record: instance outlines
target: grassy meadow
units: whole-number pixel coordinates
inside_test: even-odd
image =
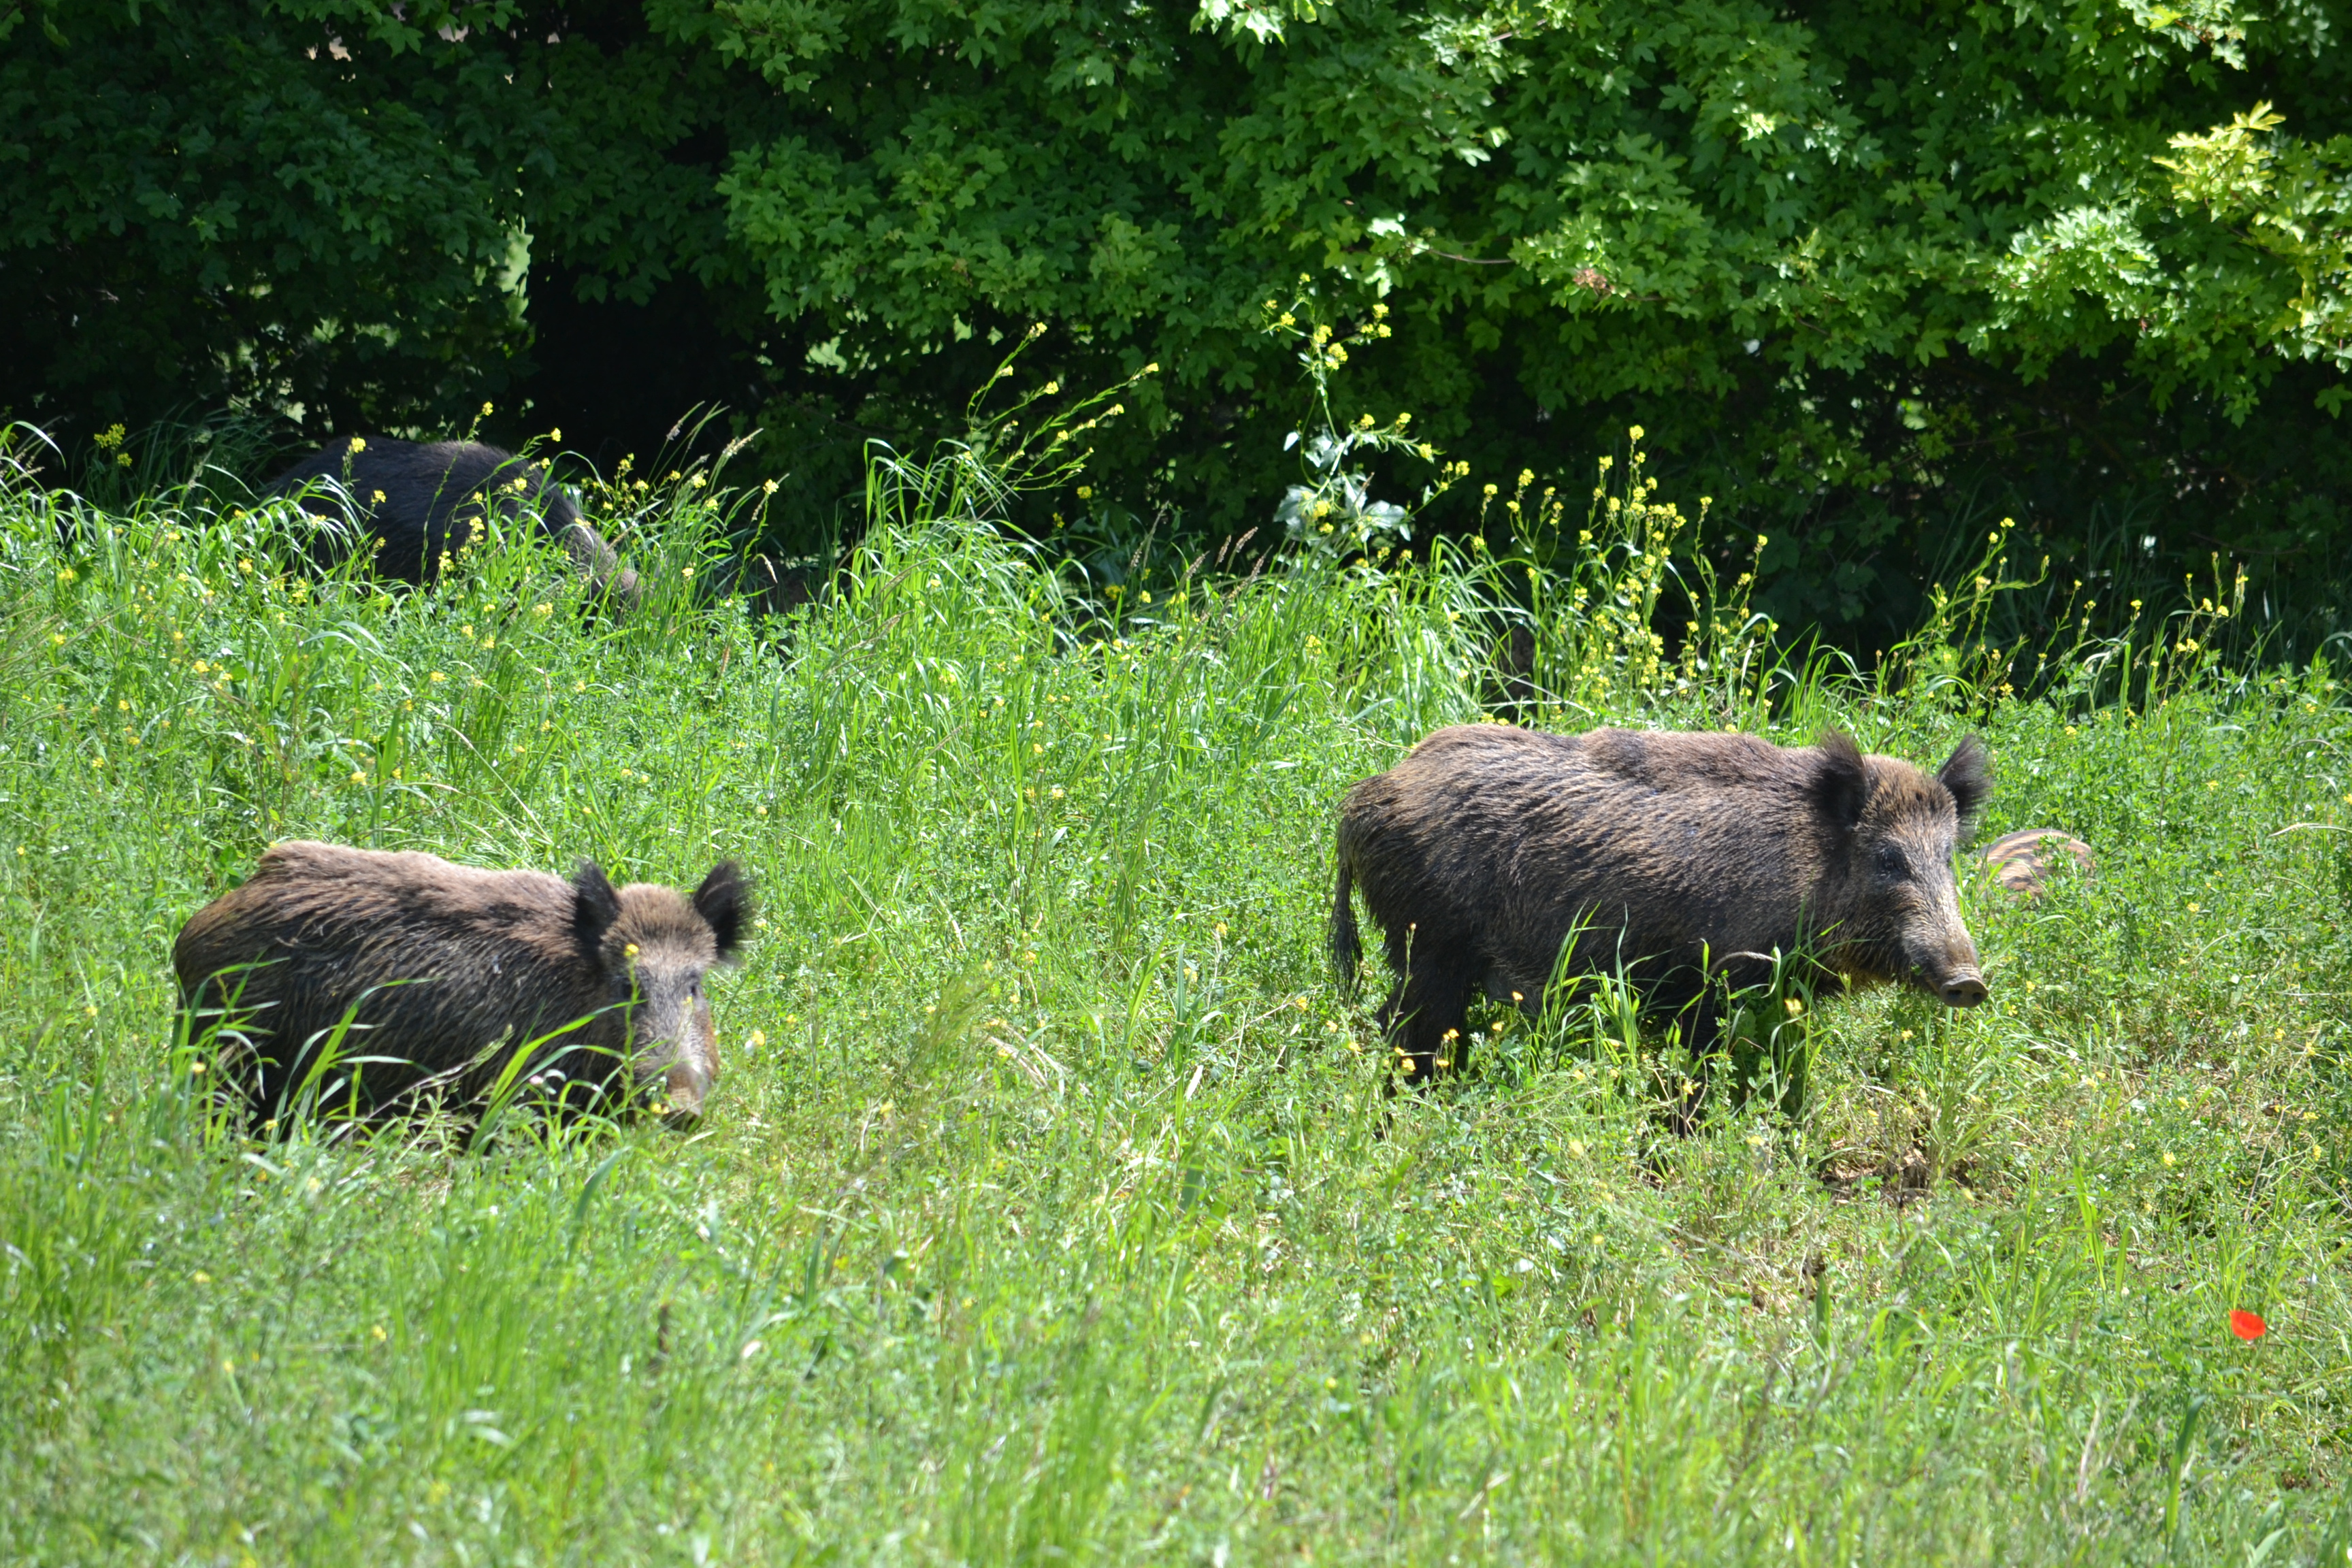
[[[985,472],[877,468],[870,531],[827,597],[776,620],[697,590],[726,566],[692,481],[653,490],[623,543],[655,591],[625,626],[588,612],[552,548],[505,541],[429,594],[291,568],[287,520],[190,489],[96,510],[16,477],[0,509],[0,1558],[11,1563],[2340,1563],[2352,1557],[2350,951],[2352,714],[2331,670],[2219,658],[2227,618],[2194,608],[2004,666],[1971,640],[2000,574],[1874,668],[1777,662],[1727,586],[1671,655],[1648,629],[1675,601],[1676,523],[1638,479],[1540,549],[1513,542],[1348,565],[1334,552],[1133,563],[1113,592],[983,524]],[[1978,729],[1998,770],[1983,835],[2047,824],[2091,841],[2100,870],[2024,903],[1970,881],[1963,898],[1995,1000],[1965,1016],[1884,991],[1808,1010],[1811,1094],[1789,1113],[1717,1094],[1696,1135],[1668,1130],[1665,1042],[1588,990],[1534,1029],[1490,1016],[1459,1080],[1391,1098],[1368,984],[1343,999],[1322,957],[1337,797],[1438,724],[1498,716],[1542,725],[1739,726],[1795,743],[1828,722],[1930,766]],[[714,979],[724,1070],[702,1128],[438,1120],[247,1138],[206,1111],[204,1041],[175,1035],[169,946],[181,921],[291,836],[690,885],[720,857],[747,863],[761,910],[744,965]]]

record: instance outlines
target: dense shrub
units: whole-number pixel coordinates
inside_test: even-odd
[[[1946,0],[1850,0],[1780,11],[1758,5],[1205,4],[1195,9],[1076,4],[436,0],[250,0],[218,5],[37,3],[0,16],[0,402],[48,422],[142,421],[177,405],[247,399],[306,427],[440,422],[487,396],[608,457],[649,448],[687,401],[716,398],[770,431],[760,459],[792,479],[785,532],[814,539],[856,490],[861,442],[943,434],[1003,336],[1045,321],[1043,370],[1068,384],[1103,384],[1153,361],[1167,368],[1102,440],[1088,508],[1111,530],[1170,508],[1192,534],[1248,527],[1292,474],[1293,380],[1263,312],[1301,286],[1341,324],[1385,300],[1390,329],[1342,381],[1343,414],[1415,412],[1423,433],[1490,476],[1573,473],[1633,420],[1719,516],[1769,535],[1764,596],[1784,618],[1895,629],[1981,523],[2014,512],[2064,573],[2130,568],[2168,582],[2218,547],[2258,563],[2253,603],[2289,616],[2328,606],[2344,560],[2347,190],[2352,173],[2341,4],[1967,6]]]

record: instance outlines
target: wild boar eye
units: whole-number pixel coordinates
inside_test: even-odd
[[[1900,879],[1907,874],[1907,863],[1901,850],[1892,846],[1882,846],[1877,854],[1877,866],[1881,874],[1892,879]]]

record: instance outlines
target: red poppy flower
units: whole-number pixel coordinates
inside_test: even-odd
[[[2242,1310],[2231,1310],[2229,1318],[2231,1331],[2242,1341],[2252,1342],[2263,1336],[2267,1331],[2267,1324],[2259,1314]]]

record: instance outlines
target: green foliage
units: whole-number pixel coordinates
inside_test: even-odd
[[[1620,462],[1578,529],[1527,489],[1509,548],[1181,572],[1139,563],[1117,594],[975,518],[1019,501],[1006,471],[971,449],[870,470],[870,525],[835,595],[774,623],[680,594],[625,627],[586,615],[564,558],[530,535],[493,541],[432,594],[288,573],[298,520],[189,489],[99,510],[0,467],[0,1553],[19,1561],[1442,1561],[2336,1562],[2345,1549],[2347,1210],[2347,704],[2335,674],[2213,661],[2217,613],[2053,649],[2035,699],[2000,692],[2032,659],[1979,650],[1966,598],[1878,668],[1767,667],[1735,582],[1712,593],[1639,464]],[[1605,984],[1562,1001],[1540,1027],[1487,1016],[1461,1080],[1390,1098],[1378,1037],[1323,978],[1332,801],[1429,728],[1511,704],[1544,724],[1736,722],[1791,741],[1842,721],[1872,748],[1927,759],[1981,726],[2000,773],[1986,831],[2054,823],[2096,846],[2100,869],[2027,904],[1966,889],[1993,1001],[1965,1016],[1886,993],[1757,1010],[1738,1030],[1762,1092],[1672,1134],[1663,1043]],[[250,1142],[202,1114],[202,1042],[174,1038],[169,941],[270,838],[298,835],[676,881],[740,856],[763,902],[742,969],[717,983],[724,1072],[701,1133],[585,1125],[299,1124]],[[738,497],[684,470],[636,489],[627,550],[655,584],[709,566]],[[1702,681],[1622,609],[1694,610]],[[2259,1343],[2230,1336],[2231,1308],[2267,1317]],[[1547,649],[1531,675],[1505,632]]]
[[[532,404],[610,460],[646,449],[688,402],[719,399],[770,433],[754,460],[788,481],[775,542],[798,555],[855,515],[863,442],[961,437],[955,396],[1033,321],[1050,324],[1040,368],[1066,384],[1105,385],[1152,362],[1166,367],[1096,460],[1097,508],[1213,539],[1265,523],[1297,419],[1282,345],[1260,333],[1262,302],[1306,288],[1335,327],[1385,303],[1392,333],[1358,356],[1337,424],[1415,414],[1415,433],[1489,474],[1579,472],[1626,423],[1645,423],[1672,468],[1778,546],[1759,568],[1775,615],[1881,638],[1907,630],[1958,539],[2015,514],[2066,576],[2175,575],[2218,539],[2265,565],[2253,603],[2299,635],[2329,632],[2344,562],[2346,292],[2352,167],[2341,4],[2018,6],[1849,0],[1793,13],[1745,4],[1273,5],[944,5],[936,0],[602,0],[555,9],[512,0],[299,0],[61,5],[40,0],[0,34],[0,397],[79,441],[110,423],[232,402],[291,415],[311,437],[346,426],[440,426],[490,395],[521,437]],[[684,360],[678,407],[643,406]]]
[[[524,216],[490,171],[530,113],[479,61],[440,79],[413,52],[386,58],[366,73],[320,71],[310,58],[343,47],[295,8],[118,5],[37,9],[41,26],[19,29],[0,63],[10,306],[6,347],[35,391],[99,420],[257,394],[295,403],[374,388],[380,396],[424,400],[498,366],[517,341],[529,247]],[[507,107],[486,123],[480,107],[494,100]]]

